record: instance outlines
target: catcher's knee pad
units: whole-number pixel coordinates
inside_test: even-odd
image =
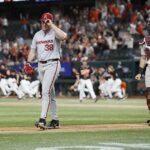
[[[146,89],[145,95],[147,100],[147,105],[150,112],[150,87],[149,87],[147,88]]]

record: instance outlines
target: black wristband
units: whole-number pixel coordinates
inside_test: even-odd
[[[138,73],[141,74],[143,73],[144,69],[144,68],[139,67],[139,69]]]

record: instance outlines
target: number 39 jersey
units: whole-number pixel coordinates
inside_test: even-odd
[[[39,61],[44,61],[52,59],[60,58],[60,54],[61,44],[60,40],[58,39],[56,34],[54,30],[52,29],[47,33],[45,35],[44,31],[41,30],[37,32],[34,36],[32,41],[31,50],[36,50],[37,52],[37,57]]]

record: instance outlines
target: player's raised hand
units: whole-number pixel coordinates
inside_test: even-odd
[[[140,73],[136,75],[135,78],[137,80],[141,80],[141,74]]]
[[[47,19],[45,23],[49,26],[51,27],[52,25],[52,20],[48,19]]]

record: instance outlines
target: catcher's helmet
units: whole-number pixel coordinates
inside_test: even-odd
[[[40,21],[46,22],[48,20],[52,20],[53,22],[53,15],[51,13],[47,12],[45,13],[43,13],[40,19]]]

